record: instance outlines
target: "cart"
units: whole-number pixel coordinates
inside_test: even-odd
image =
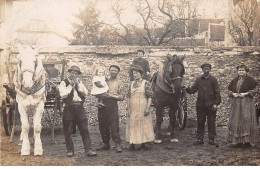
[[[66,61],[64,60],[59,61],[53,60],[55,61],[43,61],[43,65],[46,73],[46,100],[44,108],[44,113],[47,113],[50,121],[52,126],[51,130],[51,134],[53,142],[55,142],[55,124],[58,111],[61,114],[63,106],[62,105],[62,101],[60,98],[58,90],[58,86],[64,78],[64,72]],[[13,84],[12,80],[17,63],[10,61],[10,55],[6,63],[6,67],[9,84],[4,86],[6,89],[6,95],[2,102],[1,111],[4,129],[7,136],[10,136],[10,142],[13,142],[14,133],[15,129],[15,126],[20,124],[19,115],[17,104],[15,100],[15,93]],[[58,64],[61,68],[61,72],[53,66]],[[52,117],[51,112],[54,112]]]

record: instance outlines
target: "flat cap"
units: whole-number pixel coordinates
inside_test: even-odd
[[[202,70],[204,67],[209,67],[211,69],[212,68],[211,64],[207,63],[205,63],[201,65]]]
[[[120,67],[117,65],[110,65],[109,69],[112,67],[114,67],[118,69],[118,73],[120,71]]]

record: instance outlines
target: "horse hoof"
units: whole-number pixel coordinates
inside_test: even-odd
[[[34,156],[39,156],[43,155],[43,150],[34,150]]]
[[[169,136],[171,135],[171,132],[166,132],[166,135]]]
[[[169,141],[172,143],[178,143],[180,141],[178,139],[174,138]]]
[[[154,140],[154,143],[160,144],[161,142],[162,144],[162,140]]]
[[[22,156],[29,156],[30,154],[30,150],[22,150],[21,153]]]

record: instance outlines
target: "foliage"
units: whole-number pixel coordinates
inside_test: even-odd
[[[232,16],[229,22],[229,33],[230,33],[233,40],[237,45],[242,46],[252,46],[253,44],[253,39],[256,26],[257,11],[259,10],[256,0],[244,0],[239,2],[237,6],[235,8],[235,16]]]
[[[101,27],[101,24],[98,19],[99,19],[99,14],[100,14],[96,9],[96,4],[91,1],[92,0],[88,0],[84,3],[86,4],[83,4],[84,8],[78,12],[75,16],[78,20],[78,22],[74,23],[73,24],[73,29],[74,27],[73,34],[74,39],[71,40],[71,44],[74,45],[94,45],[98,44],[99,40],[99,31]]]
[[[138,23],[141,27],[136,26],[136,24],[126,24],[122,16],[127,15],[126,8],[122,5],[125,2],[121,0],[115,0],[111,1],[111,9],[113,12],[117,23],[113,25],[107,25],[99,21],[99,13],[95,9],[95,4],[91,0],[87,0],[86,4],[84,9],[74,16],[80,21],[73,24],[74,30],[73,34],[74,38],[71,44],[76,45],[87,45],[91,44],[96,45],[151,45],[155,46],[164,45],[172,45],[175,38],[184,37],[191,37],[199,31],[193,29],[198,27],[198,23],[188,23],[190,18],[191,19],[197,18],[197,8],[196,3],[194,3],[190,0],[178,0],[174,1],[162,0],[155,1],[149,0],[135,0],[135,13],[139,16]]]

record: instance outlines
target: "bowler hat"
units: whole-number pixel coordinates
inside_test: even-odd
[[[212,69],[211,64],[207,63],[205,63],[201,65],[202,70],[204,67],[209,67],[211,70],[211,67]]]
[[[68,72],[75,71],[79,73],[77,74],[81,74],[80,68],[78,66],[74,65],[73,66],[72,65],[70,69],[68,69]]]
[[[133,70],[140,72],[142,75],[143,71],[143,68],[139,65],[133,65],[130,67],[130,71],[133,72]]]

